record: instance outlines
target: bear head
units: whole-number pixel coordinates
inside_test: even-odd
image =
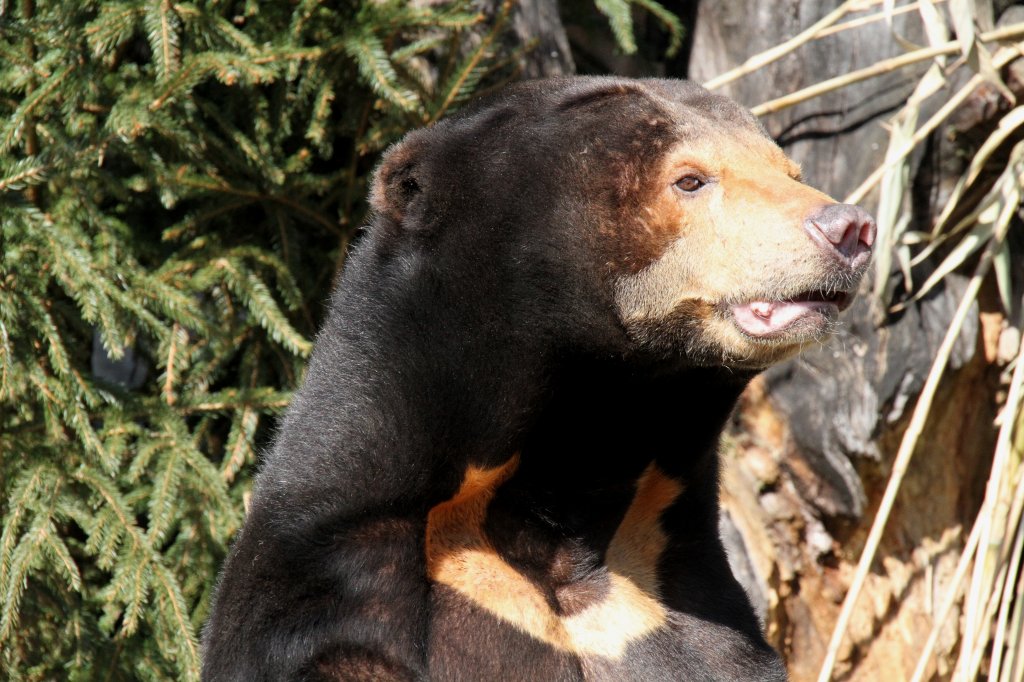
[[[840,204],[802,182],[799,167],[787,158],[750,113],[732,101],[686,81],[573,78],[521,83],[429,128],[413,132],[388,151],[374,178],[370,200],[377,217],[371,230],[385,236],[406,263],[437,260],[434,278],[452,303],[482,294],[537,335],[560,336],[560,342],[657,362],[759,370],[827,337],[839,312],[849,304],[869,262],[876,226],[868,214],[854,206]]]

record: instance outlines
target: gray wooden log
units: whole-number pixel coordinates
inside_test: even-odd
[[[557,3],[553,0],[519,0],[513,9],[512,24],[516,37],[520,44],[533,47],[524,56],[523,75],[528,78],[548,77],[575,73],[575,68],[567,36],[559,15]]]
[[[822,479],[810,499],[824,514],[858,518],[864,511],[865,495],[856,470],[856,458],[880,458],[875,441],[887,422],[896,421],[920,389],[961,293],[958,276],[952,276],[949,285],[900,316],[888,320],[883,333],[874,326],[881,311],[863,296],[847,315],[844,328],[835,341],[769,373],[769,382],[778,407],[791,416],[793,434],[810,467]],[[928,62],[850,86],[763,118],[766,129],[802,167],[806,181],[841,199],[883,161],[889,134],[881,125],[909,96]],[[770,3],[700,2],[691,58],[691,77],[702,82],[795,35],[838,6],[840,1],[783,0]],[[902,52],[884,21],[841,33],[808,44],[758,72],[728,85],[721,91],[751,106],[837,75],[859,69]],[[943,156],[953,156],[956,151],[937,137],[930,159],[919,149],[911,161],[911,176],[915,178],[915,221],[928,227],[955,176],[935,172]],[[951,363],[954,370],[971,359],[978,330],[976,314],[970,316]],[[920,20],[913,14],[897,16],[892,29],[910,42],[927,43]],[[930,99],[921,112],[922,121],[946,101],[941,95]]]
[[[793,679],[813,679],[848,579],[886,479],[903,428],[962,294],[966,277],[953,274],[926,298],[899,315],[888,316],[864,292],[846,316],[835,340],[767,373],[760,389],[767,392],[770,416],[757,398],[738,415],[737,450],[727,464],[723,535],[737,556],[734,569],[766,616],[769,638],[786,653]],[[854,627],[854,645],[842,654],[849,679],[892,679],[912,668],[930,593],[940,590],[956,560],[959,544],[977,509],[993,441],[993,393],[998,369],[981,354],[982,331],[976,306],[958,340],[945,381],[883,541],[884,567],[872,576]],[[926,63],[854,85],[763,118],[765,127],[803,168],[806,181],[841,199],[884,159],[889,134],[881,125],[906,101]],[[700,83],[797,34],[840,5],[840,1],[780,0],[764,3],[703,1],[699,5],[688,75]],[[883,21],[810,43],[762,70],[733,83],[719,91],[751,106],[903,52]],[[983,140],[1004,107],[990,88],[982,88],[911,157],[908,203],[914,228],[929,230],[964,164],[961,146]],[[894,30],[919,45],[926,42],[920,20],[913,13],[896,18]],[[919,120],[925,121],[966,78],[966,73],[925,104]],[[990,24],[1012,3],[979,2],[982,24]],[[939,646],[940,658],[956,644],[955,614],[951,631]],[[932,261],[914,273],[917,283],[936,265]],[[734,503],[745,495],[757,495],[759,505]],[[874,211],[874,195],[863,203]]]

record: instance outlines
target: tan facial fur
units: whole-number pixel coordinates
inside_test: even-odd
[[[600,600],[570,615],[557,614],[537,585],[503,560],[488,540],[482,528],[488,506],[497,488],[515,473],[519,458],[514,458],[504,465],[493,469],[469,468],[458,492],[451,499],[434,507],[428,514],[426,544],[428,576],[432,581],[449,587],[494,616],[558,650],[581,655],[598,656],[614,660],[622,657],[628,644],[658,629],[666,622],[667,613],[659,598],[658,563],[668,541],[660,525],[660,515],[682,494],[682,484],[661,472],[652,462],[637,482],[635,496],[605,554],[610,587]]]
[[[638,272],[626,273],[617,279],[616,301],[620,317],[629,330],[646,329],[645,334],[673,316],[683,317],[688,327],[686,351],[699,360],[736,366],[763,367],[789,356],[822,336],[795,335],[769,341],[747,337],[730,321],[728,306],[760,299],[785,299],[804,291],[836,285],[828,281],[830,264],[805,231],[803,224],[810,213],[835,201],[799,181],[799,169],[774,143],[750,129],[719,131],[709,129],[701,131],[669,153],[655,181],[659,184],[639,219],[652,238],[666,245],[658,257]],[[707,182],[695,192],[687,193],[675,185],[689,175]]]

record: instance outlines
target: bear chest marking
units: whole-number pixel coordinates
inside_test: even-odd
[[[621,659],[627,646],[666,625],[669,612],[661,601],[657,567],[669,540],[660,523],[660,516],[681,494],[684,486],[650,464],[636,482],[636,492],[606,550],[601,581],[591,579],[559,586],[554,590],[556,605],[544,590],[502,557],[483,531],[488,507],[497,489],[514,474],[519,462],[517,455],[503,465],[490,469],[469,467],[457,493],[428,512],[425,541],[427,573],[431,582],[449,587],[478,608],[557,650],[576,655]]]

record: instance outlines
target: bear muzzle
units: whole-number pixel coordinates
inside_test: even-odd
[[[741,332],[755,339],[776,339],[801,332],[820,333],[844,310],[852,303],[859,283],[870,261],[877,231],[875,220],[860,207],[847,204],[829,204],[811,212],[803,222],[803,228],[824,258],[826,269],[822,286],[772,300],[751,300],[730,306],[731,317]]]

